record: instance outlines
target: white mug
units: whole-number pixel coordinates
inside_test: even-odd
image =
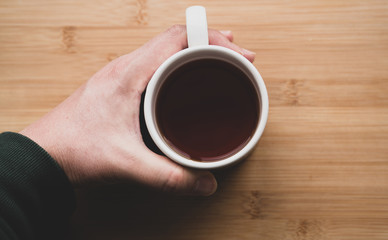
[[[253,64],[240,54],[224,47],[219,46],[209,45],[207,24],[205,8],[200,6],[193,6],[186,9],[186,20],[188,44],[189,47],[175,54],[166,60],[155,72],[147,86],[144,103],[144,115],[147,128],[151,137],[159,149],[170,159],[184,166],[200,169],[210,169],[223,167],[231,165],[245,158],[254,148],[258,142],[264,130],[267,120],[269,107],[267,89],[261,76]],[[244,147],[229,157],[215,161],[209,162],[203,162],[192,160],[178,153],[167,144],[157,126],[155,106],[158,92],[169,74],[184,64],[191,61],[199,59],[217,59],[228,62],[236,66],[248,76],[254,85],[257,92],[260,112],[257,127],[250,139]]]

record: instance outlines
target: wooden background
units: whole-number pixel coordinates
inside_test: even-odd
[[[0,0],[0,131],[18,131],[47,112],[67,97],[94,73],[117,56],[130,52],[172,24],[184,24],[184,11],[189,5],[200,4],[207,7],[209,27],[234,31],[235,43],[258,53],[255,63],[267,85],[270,102],[268,125],[261,141],[249,159],[236,167],[218,172],[219,190],[213,197],[199,198],[166,195],[135,185],[124,185],[78,190],[78,208],[72,220],[70,239],[302,239],[388,239],[388,1],[351,0],[347,1],[331,0],[238,0],[208,1],[174,0],[86,0],[82,1],[60,0]]]

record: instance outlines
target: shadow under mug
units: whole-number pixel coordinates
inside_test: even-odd
[[[186,19],[188,43],[189,47],[175,54],[169,58],[156,70],[147,87],[144,102],[144,112],[145,122],[149,133],[153,141],[160,150],[168,157],[174,161],[184,166],[201,169],[210,169],[223,167],[231,165],[245,158],[254,148],[258,142],[264,130],[267,121],[269,108],[267,91],[263,80],[259,73],[252,63],[238,53],[227,48],[208,44],[208,38],[206,17],[206,13],[204,8],[200,6],[193,6],[186,9]],[[158,126],[156,107],[157,96],[161,88],[170,74],[188,62],[195,61],[201,59],[214,59],[223,61],[238,67],[251,81],[254,87],[258,97],[259,111],[259,116],[257,126],[249,140],[241,149],[230,156],[215,161],[207,162],[196,161],[180,154],[171,147],[165,140]]]

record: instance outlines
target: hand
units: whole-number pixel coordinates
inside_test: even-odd
[[[117,58],[100,70],[63,102],[42,118],[24,129],[21,133],[33,140],[46,150],[62,167],[74,186],[81,186],[86,184],[127,180],[135,181],[167,191],[196,195],[210,195],[215,192],[217,185],[215,178],[210,172],[188,169],[178,165],[165,157],[158,155],[149,150],[143,142],[139,125],[139,107],[141,99],[141,95],[154,72],[166,59],[175,53],[187,47],[186,31],[185,26],[175,25],[151,40],[143,46],[129,54]],[[210,44],[223,46],[239,52],[252,62],[255,54],[232,43],[232,35],[230,31],[221,32],[214,30],[209,30],[209,38]]]

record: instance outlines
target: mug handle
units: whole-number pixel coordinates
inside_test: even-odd
[[[209,45],[208,32],[206,13],[205,7],[201,6],[191,6],[186,9],[186,26],[187,32],[188,48],[192,47],[204,45]]]

